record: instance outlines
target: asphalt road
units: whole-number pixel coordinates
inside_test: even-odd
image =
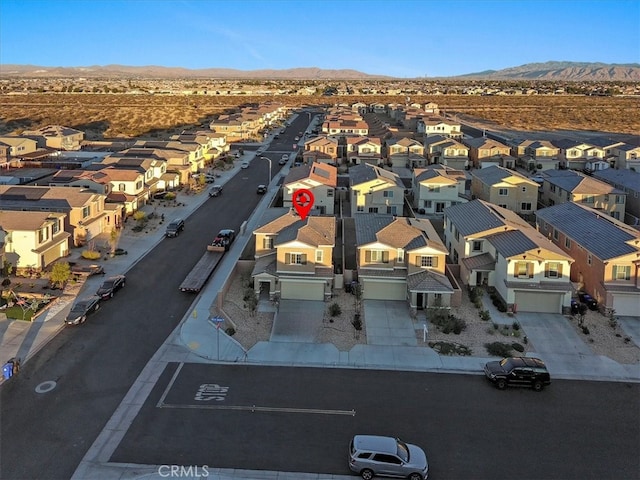
[[[497,390],[481,376],[367,370],[170,364],[110,461],[162,465],[167,464],[348,475],[347,452],[349,439],[356,434],[394,435],[424,447],[430,463],[430,479],[607,479],[612,480],[638,478],[640,433],[637,412],[640,385],[599,382],[556,381],[540,394],[527,389]]]
[[[221,228],[237,229],[248,218],[262,197],[256,194],[256,186],[268,178],[268,162],[255,159],[247,170],[243,170],[226,184],[222,196],[210,199],[186,220],[185,230],[176,238],[164,240],[128,272],[126,285],[83,325],[65,329],[25,365],[16,379],[0,387],[0,479],[58,479],[69,478],[90,446],[148,361],[180,321],[194,299],[192,295],[180,292],[177,287],[206,250],[206,246]],[[48,393],[35,393],[36,386],[45,381],[57,381],[57,387]],[[273,173],[281,169],[275,161]]]

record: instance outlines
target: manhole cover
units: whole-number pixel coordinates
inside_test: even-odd
[[[47,381],[40,383],[34,390],[38,393],[46,393],[54,389],[57,385],[55,381]]]

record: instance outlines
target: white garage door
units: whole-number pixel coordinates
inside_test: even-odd
[[[562,294],[515,291],[515,301],[517,312],[529,312],[552,313],[562,313],[562,306],[561,304]]]
[[[640,296],[631,294],[628,295],[615,293],[613,296],[612,308],[615,310],[615,314],[619,316],[640,316]]]
[[[324,300],[324,282],[317,282],[281,281],[281,293],[280,295],[282,299],[313,300]]]
[[[390,300],[405,300],[407,295],[406,284],[402,282],[374,281],[376,280],[363,279],[363,299]]]

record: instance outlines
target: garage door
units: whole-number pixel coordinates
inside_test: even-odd
[[[562,294],[547,293],[529,292],[515,291],[515,301],[517,312],[529,312],[552,313],[562,313],[562,306],[561,304]]]
[[[280,295],[282,299],[313,300],[324,300],[324,282],[321,282],[281,281],[281,291]]]
[[[615,311],[615,314],[619,316],[640,316],[640,296],[636,294],[637,295],[631,295],[619,294],[615,293],[613,297],[612,307]]]
[[[405,282],[398,282],[378,281],[366,279],[363,279],[363,290],[362,294],[364,299],[389,300],[405,300],[407,295],[406,284]]]

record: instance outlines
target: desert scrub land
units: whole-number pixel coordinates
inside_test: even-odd
[[[52,124],[64,125],[86,132],[86,140],[147,135],[160,137],[197,125],[205,125],[219,114],[236,110],[242,105],[267,103],[275,101],[293,107],[316,105],[328,106],[338,103],[405,103],[406,96],[378,95],[361,95],[328,97],[315,95],[257,96],[118,94],[52,93],[0,96],[2,111],[0,118],[0,134],[18,134],[22,131]],[[555,95],[507,96],[446,95],[428,96],[414,95],[410,97],[412,103],[436,102],[441,110],[483,120],[500,127],[518,130],[578,130],[633,134],[640,132],[640,118],[637,114],[640,100],[634,97],[614,97]]]

